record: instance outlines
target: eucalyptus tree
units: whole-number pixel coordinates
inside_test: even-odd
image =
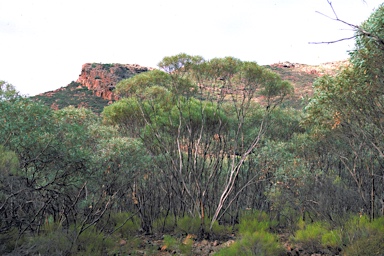
[[[307,109],[308,119],[312,124],[316,124],[314,131],[325,138],[331,138],[334,142],[328,144],[341,163],[341,168],[348,173],[350,178],[357,190],[363,203],[360,205],[363,210],[370,213],[372,219],[377,212],[378,207],[384,207],[383,188],[383,158],[384,154],[383,135],[384,100],[383,95],[383,65],[382,61],[384,54],[384,34],[383,29],[384,5],[381,5],[368,19],[359,26],[356,26],[356,43],[355,50],[351,52],[351,65],[341,71],[334,77],[324,76],[315,83],[315,94]]]
[[[231,57],[213,59],[208,61],[199,56],[191,56],[184,53],[175,56],[165,57],[158,65],[164,71],[156,70],[137,75],[121,82],[116,87],[117,93],[126,97],[106,108],[103,113],[105,121],[119,125],[129,136],[140,138],[151,153],[152,158],[160,173],[159,190],[164,191],[166,196],[170,198],[169,205],[177,215],[188,213],[201,218],[201,236],[205,233],[204,216],[211,218],[211,228],[215,221],[222,217],[245,187],[258,182],[263,176],[256,170],[248,170],[252,166],[244,164],[254,152],[268,126],[268,116],[292,89],[289,83],[281,80],[279,76],[253,62],[244,62]],[[240,172],[252,172],[248,180],[242,180],[242,185],[238,182]],[[262,95],[266,104],[262,106],[255,101],[257,95]]]
[[[15,98],[20,97],[20,96],[15,87],[11,84],[5,81],[0,80],[0,99],[1,101],[5,100],[9,100]]]

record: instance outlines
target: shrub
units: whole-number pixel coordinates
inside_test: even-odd
[[[345,255],[357,256],[358,255],[383,255],[384,249],[384,217],[378,218],[370,222],[368,217],[364,216],[358,217],[357,216],[350,219],[347,223],[346,227],[346,231],[344,234],[344,240],[346,241],[347,245],[345,249]]]
[[[180,250],[182,254],[186,255],[190,255],[191,254],[194,241],[194,239],[193,241],[194,236],[188,235],[183,241],[180,246]]]
[[[160,217],[153,221],[153,231],[159,233],[164,233],[162,232],[168,233],[174,231],[175,227],[175,221],[176,223],[174,216],[168,216],[166,217]]]
[[[184,216],[178,220],[177,225],[176,231],[179,232],[181,232],[187,234],[198,234],[201,226],[201,219],[197,217],[198,218],[193,218],[188,216]],[[209,227],[207,225],[208,221],[207,218],[205,221],[207,231]]]
[[[304,248],[311,251],[311,252],[315,252],[320,249],[322,248],[322,236],[328,233],[328,229],[327,229],[325,224],[323,223],[317,222],[305,225],[300,220],[299,225],[299,230],[296,231],[295,234],[293,241],[296,243],[301,244],[303,248]]]
[[[282,254],[284,252],[284,248],[280,245],[279,241],[279,237],[275,234],[268,232],[272,229],[278,224],[274,221],[270,221],[268,216],[266,213],[257,211],[252,211],[243,214],[240,219],[240,224],[238,225],[239,235],[241,239],[237,241],[232,245],[219,251],[216,255],[256,255],[269,256]]]
[[[98,231],[95,227],[91,227],[83,232],[78,238],[76,242],[77,247],[74,253],[76,255],[101,255],[108,254],[109,251],[114,249],[115,243],[111,237],[107,236],[103,233]]]
[[[212,226],[211,233],[212,238],[216,239],[220,239],[232,233],[232,227],[230,226],[221,225],[216,221],[215,221]]]
[[[244,255],[248,256],[250,255],[271,256],[275,256],[284,253],[284,248],[279,244],[277,235],[261,230],[256,232],[243,234],[241,239],[229,247],[223,249],[219,251],[216,255],[223,256],[240,255]]]
[[[60,228],[55,230],[50,230],[39,235],[24,236],[25,241],[17,248],[13,251],[13,255],[63,255],[70,254],[72,244],[70,236],[71,235],[64,230]]]
[[[342,232],[339,230],[329,230],[331,231],[327,231],[322,235],[321,239],[321,243],[323,247],[341,248],[343,246],[342,237]]]
[[[121,212],[119,213],[115,213],[111,215],[111,220],[114,224],[114,228],[117,229],[122,238],[126,238],[130,237],[138,233],[138,232],[140,228],[140,221],[138,217],[137,216],[133,216],[133,214],[128,212]]]
[[[237,227],[238,227],[240,234],[242,233],[259,231],[261,230],[265,231],[273,229],[277,226],[277,222],[275,221],[271,221],[268,216],[265,212],[255,211],[248,211],[250,212],[243,213],[241,217],[240,218],[240,222]]]
[[[179,243],[176,238],[173,237],[169,235],[164,235],[163,242],[164,242],[164,246],[169,250],[177,250],[180,244]]]

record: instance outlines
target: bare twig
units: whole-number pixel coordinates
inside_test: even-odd
[[[357,36],[351,36],[353,37],[344,38],[336,40],[331,41],[319,42],[309,42],[309,44],[330,44],[339,42],[353,39]]]
[[[383,47],[384,47],[384,39],[381,38],[376,35],[372,34],[372,33],[365,30],[360,26],[347,22],[339,18],[330,0],[327,0],[328,4],[329,4],[334,15],[334,17],[329,16],[320,12],[316,11],[316,13],[320,14],[334,21],[340,22],[350,27],[355,31],[361,33],[359,34],[355,34],[354,36],[346,38],[335,40],[323,42],[309,42],[309,44],[330,44],[339,42],[347,40],[353,39],[359,36],[366,36],[374,40],[378,43]]]

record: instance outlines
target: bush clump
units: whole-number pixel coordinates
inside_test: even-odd
[[[322,248],[323,247],[322,243],[322,239],[323,235],[328,234],[328,230],[326,227],[325,223],[317,222],[312,223],[308,224],[302,221],[299,221],[299,225],[298,223],[299,228],[295,233],[293,240],[293,242],[308,250],[312,252],[316,252]],[[330,239],[329,235],[326,235],[326,239]]]
[[[367,216],[363,216],[359,217],[357,216],[352,218],[347,222],[346,227],[346,231],[344,234],[344,240],[347,245],[345,249],[345,255],[351,256],[366,255],[384,255],[384,217],[377,218],[372,221],[371,222]]]
[[[273,256],[280,255],[284,253],[284,249],[279,242],[279,238],[276,234],[269,232],[274,228],[276,224],[275,222],[269,220],[267,214],[261,212],[255,211],[257,212],[250,212],[243,215],[240,219],[240,223],[238,226],[240,240],[237,241],[230,246],[219,251],[216,255],[222,256],[241,255],[250,255]]]

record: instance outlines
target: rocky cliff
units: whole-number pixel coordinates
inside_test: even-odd
[[[77,107],[86,107],[99,114],[103,111],[103,108],[119,98],[112,92],[118,82],[137,74],[154,69],[134,64],[135,65],[123,64],[109,64],[87,63],[82,66],[82,70],[77,80],[64,87],[32,97],[33,98],[55,109],[61,109],[71,105]],[[286,105],[296,108],[301,109],[304,101],[312,96],[313,92],[313,83],[315,79],[325,74],[333,76],[337,73],[340,68],[349,64],[347,60],[322,64],[317,66],[286,62],[269,65],[264,66],[281,75],[283,79],[291,82],[294,87],[294,94],[288,98]]]
[[[87,63],[82,66],[81,74],[78,77],[77,82],[86,87],[93,92],[97,96],[107,100],[117,100],[117,95],[112,92],[115,86],[120,80],[128,78],[134,75],[154,69],[152,68],[145,67],[135,64],[105,64],[91,63]]]

